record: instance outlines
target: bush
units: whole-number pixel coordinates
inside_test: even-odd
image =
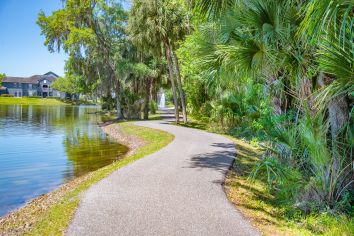
[[[151,114],[156,114],[157,108],[158,110],[157,103],[155,101],[151,101],[150,104],[150,110]]]
[[[14,97],[14,95],[10,94],[2,94],[1,97]]]

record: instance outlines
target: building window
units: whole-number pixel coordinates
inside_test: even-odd
[[[32,89],[32,84],[27,85],[29,86],[29,89]]]

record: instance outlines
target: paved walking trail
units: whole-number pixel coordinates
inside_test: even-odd
[[[83,195],[80,205],[68,230],[66,235],[159,235],[163,236],[176,235],[184,236],[189,235],[211,236],[224,235],[260,235],[240,213],[229,203],[223,190],[222,184],[226,173],[232,162],[235,155],[234,143],[222,136],[193,129],[170,125],[165,121],[146,121],[135,124],[167,131],[175,135],[174,141],[161,150],[118,170],[108,177],[88,189]]]

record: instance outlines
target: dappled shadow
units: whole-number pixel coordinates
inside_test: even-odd
[[[254,151],[249,148],[247,148],[241,145],[237,145],[236,143],[237,151],[237,153],[240,155],[242,155],[250,157],[255,157],[259,156],[259,153],[258,153]]]
[[[252,192],[253,194],[256,198],[269,203],[273,201],[273,199],[265,194],[265,193],[257,189],[256,188],[249,185],[246,185],[239,182],[235,182],[234,184],[233,182],[233,187],[236,187],[246,189]]]
[[[223,148],[228,150],[226,151],[231,151],[235,157],[236,152],[235,149],[235,145],[232,143],[214,143],[210,146],[217,147]]]
[[[236,205],[259,212],[260,211],[266,214],[267,215],[277,219],[282,219],[282,217],[277,214],[275,214],[271,212],[266,210],[262,207],[256,207],[249,204],[247,204],[241,203]],[[275,224],[277,224],[277,222],[269,220],[268,218],[267,220]]]
[[[215,151],[210,153],[205,153],[196,155],[191,158],[191,165],[187,168],[211,168],[224,173],[230,168],[234,159],[235,153],[235,148],[233,144],[217,143],[215,143],[211,145],[214,147],[218,147],[219,148]]]

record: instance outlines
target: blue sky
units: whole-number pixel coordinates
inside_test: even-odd
[[[52,71],[60,75],[64,74],[64,62],[67,57],[64,53],[50,53],[44,45],[44,37],[40,35],[40,29],[36,22],[39,11],[42,10],[47,14],[49,14],[53,11],[62,7],[60,0],[0,0],[0,72],[10,76],[30,76],[36,74],[43,74],[49,71]]]
[[[49,71],[53,71],[59,75],[64,75],[64,66],[67,56],[63,52],[59,53],[50,53],[44,45],[44,36],[40,36],[40,29],[36,22],[39,11],[43,10],[47,15],[63,6],[60,0],[0,0],[0,73],[4,73],[9,76],[30,76],[36,74],[43,74]]]

